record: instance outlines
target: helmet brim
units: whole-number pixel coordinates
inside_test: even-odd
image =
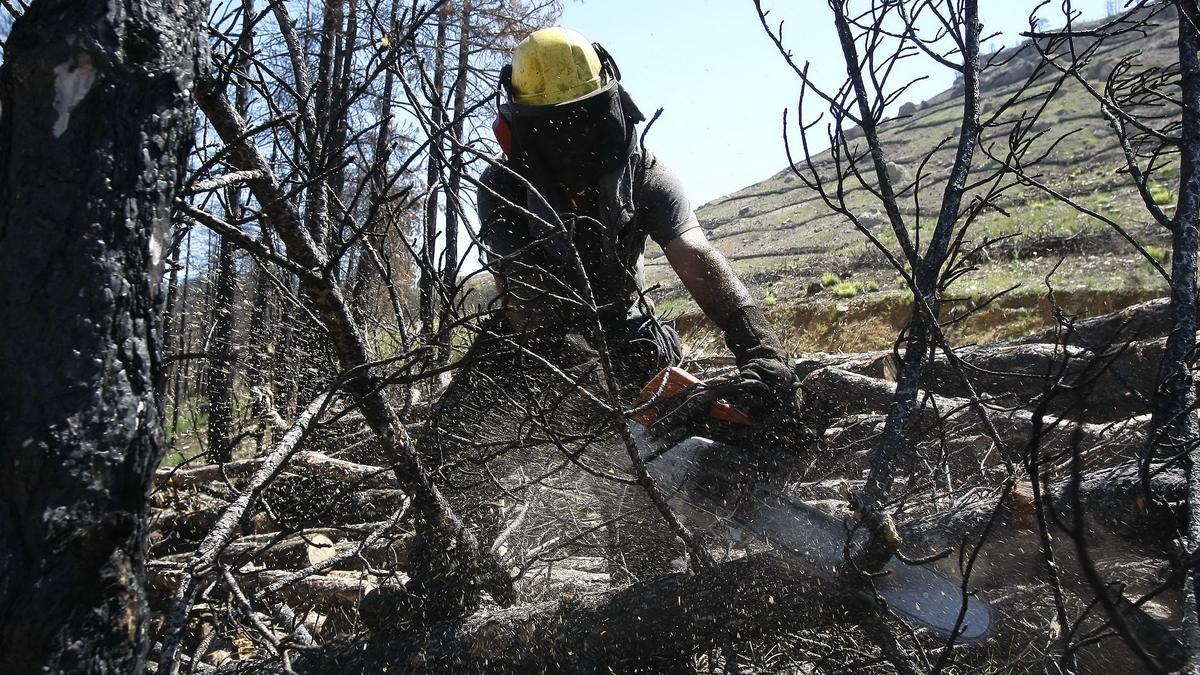
[[[543,117],[569,114],[577,108],[587,108],[600,102],[596,99],[608,99],[619,86],[619,81],[614,78],[599,88],[589,93],[571,100],[552,104],[524,104],[513,101],[503,104],[508,113],[514,117]]]

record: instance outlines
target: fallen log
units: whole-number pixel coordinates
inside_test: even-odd
[[[1165,338],[1114,346],[1105,352],[1096,353],[1078,347],[1043,344],[1008,344],[973,346],[955,352],[965,365],[965,372],[980,394],[996,397],[1002,405],[1027,407],[1059,377],[1063,386],[1078,386],[1084,396],[1079,402],[1072,396],[1059,396],[1050,402],[1049,413],[1069,415],[1089,421],[1118,420],[1147,412],[1156,385],[1158,368],[1165,343]],[[949,397],[965,397],[967,393],[958,375],[941,354],[928,365],[924,382],[930,391]]]
[[[476,613],[461,623],[428,632],[408,630],[404,617],[379,612],[378,604],[412,605],[401,588],[384,587],[364,601],[363,614],[376,620],[374,637],[365,645],[332,647],[303,655],[293,666],[300,673],[350,672],[511,673],[544,672],[666,672],[692,654],[723,644],[733,638],[750,639],[826,625],[847,625],[863,614],[863,606],[838,586],[803,574],[777,556],[753,556],[689,574],[676,574],[622,588],[577,594],[569,590],[553,601]]]
[[[376,490],[346,491],[340,482],[336,499],[306,500],[312,494],[299,492],[286,492],[283,499],[273,499],[271,512],[256,512],[235,527],[234,535],[266,534],[288,529],[301,530],[320,528],[335,524],[343,528],[386,520],[403,503],[405,496],[400,490]],[[151,555],[159,557],[195,549],[214,527],[227,505],[220,505],[183,513],[166,510],[157,511],[151,515],[150,534]]]
[[[1171,629],[1182,620],[1182,598],[1176,587],[1160,592],[1164,569],[1170,566],[1160,546],[1162,539],[1171,537],[1186,521],[1186,509],[1181,498],[1187,492],[1182,473],[1156,472],[1150,486],[1158,500],[1175,502],[1169,507],[1153,508],[1144,501],[1136,461],[1085,473],[1079,481],[1064,477],[1043,488],[1049,533],[1054,552],[1054,571],[1075,614],[1080,616],[1097,598],[1077,549],[1075,535],[1059,526],[1080,517],[1094,572],[1108,584],[1108,596],[1143,647],[1153,652],[1158,662],[1181,666],[1186,655]],[[1000,611],[1020,618],[1029,610],[1012,595],[1020,589],[1044,588],[1035,594],[1047,598],[1051,581],[1037,519],[1032,486],[1026,476],[1014,488],[995,521],[988,527],[1001,497],[998,493],[978,494],[938,510],[916,508],[899,518],[904,552],[913,557],[961,545],[965,539],[975,546],[986,528],[988,535],[969,578],[969,586],[992,598],[1008,598],[1013,604],[999,603]],[[1080,655],[1092,664],[1082,672],[1096,672],[1096,666],[1116,672],[1141,672],[1139,661],[1123,642],[1113,641],[1102,648],[1094,646]],[[1019,645],[1022,632],[1042,630],[1018,620],[1005,640]],[[957,555],[932,564],[946,574],[957,573]],[[1103,611],[1089,619],[1088,630],[1099,626]],[[1153,593],[1138,604],[1131,601]],[[1082,512],[1074,512],[1076,497]],[[1026,637],[1037,638],[1036,631]]]
[[[879,379],[895,380],[894,360],[890,349],[870,352],[843,354],[817,352],[801,354],[794,360],[794,371],[801,380],[821,369],[831,367]]]
[[[345,483],[352,483],[365,488],[397,488],[398,484],[388,468],[361,464],[333,458],[313,451],[298,451],[290,458],[287,470],[293,473],[301,473],[306,476]],[[250,478],[263,464],[263,457],[219,464],[207,465],[190,469],[164,469],[156,472],[155,483],[156,487],[186,488],[200,484],[222,481],[240,481]]]
[[[964,371],[978,393],[996,399],[1005,406],[1027,407],[1045,391],[1048,381],[1060,377],[1064,386],[1086,385],[1086,397],[1079,403],[1069,396],[1060,396],[1051,402],[1049,413],[1066,414],[1089,421],[1118,420],[1147,412],[1157,381],[1157,374],[1166,338],[1161,338],[1116,346],[1100,354],[1078,347],[1038,343],[1009,342],[965,347],[954,352],[964,365]],[[895,381],[896,359],[891,350],[852,355],[806,354],[797,359],[795,371],[803,379],[821,369],[830,367],[886,381]],[[926,365],[923,385],[927,390],[945,397],[966,397],[968,393],[958,374],[941,352]]]
[[[1160,298],[1130,306],[1116,312],[1078,321],[1069,335],[1061,335],[1054,328],[1010,341],[1012,344],[1061,343],[1091,350],[1104,348],[1116,342],[1153,339],[1166,336],[1172,329],[1173,323],[1169,314],[1170,298]]]
[[[250,563],[272,569],[298,569],[319,563],[357,547],[361,538],[357,536],[348,538],[346,531],[332,528],[309,529],[283,539],[279,533],[251,535],[234,540],[217,557],[220,564],[234,566]],[[385,539],[363,549],[359,557],[355,556],[342,561],[335,569],[362,571],[368,563],[374,568],[392,571],[405,571],[413,538],[412,533],[402,533]],[[185,564],[191,557],[191,553],[174,553],[157,559],[165,563]]]
[[[226,506],[214,506],[199,510],[186,512],[158,511],[151,514],[149,542],[151,556],[158,557],[195,549],[214,528]],[[235,527],[234,534],[251,534],[275,531],[279,528],[266,513],[256,513]]]
[[[1089,463],[1103,462],[1124,450],[1133,450],[1143,445],[1148,421],[1141,417],[1110,424],[1080,423],[1047,415],[1043,420],[1041,430],[1043,447],[1065,449],[1075,442],[1074,435],[1078,431],[1081,446],[1089,456]],[[883,412],[892,404],[895,383],[852,373],[834,367],[827,367],[814,372],[803,380],[805,389],[818,397],[841,416]],[[923,405],[918,412],[918,422],[924,430],[940,426],[959,435],[981,434],[981,426],[967,399],[930,395],[931,405]],[[991,409],[990,415],[998,433],[1010,452],[1022,448],[1034,432],[1035,421],[1031,412],[1023,409]],[[925,394],[921,391],[917,400],[925,400]]]
[[[338,608],[347,609],[354,608],[368,593],[376,588],[377,584],[369,578],[356,578],[348,576],[322,575],[311,575],[285,586],[277,591],[280,597],[291,603],[301,607]],[[163,595],[176,594],[185,571],[181,566],[167,566],[160,563],[148,565],[147,580],[151,587]],[[289,577],[291,572],[280,570],[268,570],[264,569],[244,572],[234,575],[240,586],[248,592],[256,592]]]
[[[405,495],[399,490],[362,490],[353,485],[305,476],[285,475],[275,480],[264,492],[263,501],[269,505],[271,515],[282,529],[304,529],[327,526],[336,523],[353,523],[385,519],[405,501]]]

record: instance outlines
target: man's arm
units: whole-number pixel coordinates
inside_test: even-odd
[[[760,308],[724,257],[709,242],[700,228],[694,227],[683,232],[664,246],[664,252],[669,263],[706,316],[722,329],[728,346],[734,354],[743,376],[764,382],[777,394],[795,387],[795,376],[782,345]]]
[[[721,253],[714,248],[705,236],[702,229],[695,227],[684,232],[666,244],[664,252],[668,261],[684,285],[706,316],[719,325],[723,324],[722,318],[732,309],[756,304],[749,292]]]

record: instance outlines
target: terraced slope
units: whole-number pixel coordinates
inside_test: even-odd
[[[768,179],[702,206],[697,213],[707,233],[762,300],[794,350],[859,350],[889,346],[908,316],[906,292],[899,290],[899,277],[849,222],[832,211],[788,169]],[[956,313],[1012,288],[977,315],[952,327],[959,341],[984,341],[1023,334],[1049,325],[1045,278],[1061,257],[1066,258],[1052,279],[1059,300],[1067,310],[1087,315],[1108,312],[1125,304],[1165,294],[1166,285],[1149,264],[1107,225],[1077,212],[1034,187],[1015,186],[998,201],[1004,211],[986,211],[971,228],[969,239],[1008,237],[979,259],[979,268],[950,289],[961,301],[948,309]],[[1165,257],[1166,233],[1151,221],[1125,174],[1119,145],[1092,98],[1076,84],[1068,81],[1052,97],[1033,129],[1044,133],[1027,156],[1049,153],[1031,172],[1042,182],[1118,222],[1160,257]],[[943,181],[953,157],[962,100],[961,90],[951,89],[884,123],[881,134],[892,169],[906,189],[902,206],[908,221],[928,228],[935,218]],[[1139,52],[1136,62],[1166,67],[1175,61],[1175,31],[1165,24],[1141,38],[1108,43],[1085,73],[1098,88],[1119,59]],[[1001,64],[987,70],[981,82],[985,118],[1018,94],[1040,59],[1028,44]],[[692,346],[701,346],[704,323],[660,255],[648,260],[648,281],[660,284],[659,309],[691,334]],[[1033,115],[1058,82],[1057,72],[1047,68],[1000,117],[1003,122]],[[884,242],[894,247],[895,239],[868,190],[858,187],[848,191],[847,202]],[[1003,158],[1011,125],[1005,125],[986,134],[983,147]],[[1158,202],[1173,205],[1177,167],[1159,173]],[[985,155],[977,154],[975,178],[987,175],[997,164]],[[828,152],[814,159],[828,174],[833,170]],[[919,163],[933,152],[922,173]]]

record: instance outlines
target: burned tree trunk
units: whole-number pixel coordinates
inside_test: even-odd
[[[1200,451],[1197,447],[1196,392],[1191,366],[1196,345],[1197,269],[1197,253],[1200,236],[1197,219],[1200,214],[1200,58],[1197,53],[1200,48],[1200,33],[1194,23],[1200,16],[1194,2],[1180,3],[1178,47],[1180,61],[1182,141],[1180,151],[1180,182],[1179,199],[1172,228],[1171,310],[1173,331],[1168,335],[1159,374],[1159,384],[1151,421],[1152,439],[1151,451],[1167,455],[1187,454],[1190,519],[1185,540],[1187,556],[1193,559],[1200,546],[1200,490],[1195,465],[1200,459]],[[1184,619],[1194,668],[1200,652],[1200,618],[1195,611],[1188,611]],[[1195,586],[1200,568],[1193,561],[1184,585],[1192,599],[1200,598]]]
[[[454,88],[454,115],[451,132],[452,138],[452,149],[449,162],[449,177],[446,191],[445,228],[442,276],[447,295],[441,312],[438,342],[438,360],[443,363],[450,358],[451,345],[450,327],[452,323],[451,315],[454,310],[454,300],[451,296],[457,286],[458,266],[458,232],[460,212],[464,203],[462,199],[462,178],[465,168],[462,146],[467,114],[467,87],[470,76],[469,63],[471,40],[472,6],[470,0],[463,0],[460,13],[457,77]]]
[[[215,462],[227,462],[233,457],[230,442],[233,419],[233,364],[234,356],[233,333],[233,308],[236,290],[235,243],[227,237],[222,237],[219,246],[212,313],[213,331],[206,391],[209,405],[208,434],[209,453]],[[240,199],[235,199],[230,207],[233,221],[239,215]]]
[[[422,247],[420,263],[419,292],[419,314],[424,335],[432,335],[434,318],[436,314],[437,302],[435,291],[437,273],[435,258],[438,200],[438,186],[441,169],[441,140],[438,133],[445,120],[444,102],[445,54],[450,10],[443,8],[438,12],[436,41],[433,49],[434,71],[431,94],[433,134],[430,143],[426,180],[428,193],[426,198]]]
[[[144,569],[146,494],[163,445],[152,371],[156,370],[155,298],[181,148],[191,130],[185,111],[198,43],[196,4],[143,0],[39,0],[15,23],[6,50],[0,85],[0,316],[7,333],[0,343],[0,495],[0,672],[141,672],[145,654]]]
[[[233,453],[232,437],[235,359],[234,336],[234,305],[237,292],[236,243],[223,235],[220,239],[215,282],[213,312],[213,333],[206,393],[209,404],[208,437],[209,452],[214,461],[221,463],[231,461]],[[226,202],[227,218],[233,223],[242,217],[243,197],[241,188],[236,186],[227,189]],[[239,44],[240,54],[248,54],[251,49],[250,39],[252,26],[253,2],[243,2],[243,34]],[[236,104],[243,115],[249,107],[248,86],[244,77],[239,77],[236,89]],[[244,56],[237,61],[244,68]]]

